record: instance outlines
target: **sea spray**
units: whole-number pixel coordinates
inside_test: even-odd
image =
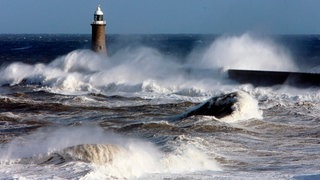
[[[228,116],[221,118],[222,121],[231,122],[237,122],[241,121],[255,118],[256,119],[262,119],[263,117],[263,111],[259,109],[258,101],[253,97],[247,93],[243,91],[238,91],[237,94],[238,94],[236,103],[233,106],[233,111],[230,116]]]
[[[200,116],[198,115],[207,116],[211,116],[215,118],[223,121],[234,122],[254,118],[258,119],[262,119],[262,112],[259,108],[258,101],[247,93],[243,91],[236,91],[238,92],[226,93],[221,95],[215,96],[192,108],[183,113],[180,117],[182,119],[192,116]]]
[[[190,173],[200,171],[222,171],[222,170],[215,160],[199,150],[195,147],[191,145],[183,145],[179,147],[174,151],[165,153],[146,146],[134,145],[129,148],[130,152],[126,154],[122,153],[121,155],[116,158],[112,164],[107,164],[100,166],[95,166],[93,171],[87,174],[83,179],[89,179],[95,177],[103,178],[103,179],[112,177],[123,178],[140,178],[147,177],[153,174],[167,174],[186,173]]]
[[[94,72],[100,71],[108,68],[110,63],[106,57],[88,50],[76,50],[71,52],[66,55],[60,57],[48,64],[49,67],[56,68],[68,73],[75,72],[81,72],[85,74],[88,74]]]
[[[236,179],[247,178],[256,179],[260,177],[267,179],[288,179],[298,177],[319,177],[319,144],[317,140],[319,136],[319,92],[318,88],[301,91],[282,86],[263,88],[231,83],[227,89],[224,80],[219,86],[210,81],[212,77],[200,70],[201,74],[195,76],[194,72],[202,68],[187,67],[186,73],[173,81],[157,79],[156,76],[144,77],[143,82],[131,83],[113,81],[109,83],[101,82],[101,86],[90,82],[90,78],[97,74],[114,69],[118,64],[112,60],[101,59],[102,63],[106,63],[108,68],[101,70],[97,67],[87,69],[83,64],[80,68],[73,68],[69,63],[68,68],[50,67],[46,64],[42,64],[48,73],[43,76],[37,76],[38,82],[45,82],[46,92],[37,90],[43,90],[42,84],[31,84],[34,75],[17,86],[5,86],[1,88],[3,102],[2,105],[3,113],[0,124],[3,129],[1,134],[2,140],[0,157],[5,155],[13,139],[16,144],[11,146],[14,153],[9,154],[6,162],[0,161],[0,175],[2,179],[79,179],[83,178],[92,179],[134,179],[135,177],[147,179],[204,179],[223,178]],[[161,115],[181,114],[185,109],[218,94],[238,91],[240,89],[244,90],[259,101],[259,107],[263,107],[263,120],[255,119],[234,124],[217,120],[211,117],[194,116],[182,121],[172,122],[164,124],[165,119]],[[93,163],[85,162],[80,159],[73,159],[56,164],[48,162],[38,164],[36,160],[42,160],[69,147],[78,145],[104,145],[108,144],[117,145],[127,149],[136,149],[137,157],[130,153],[120,156],[117,164],[113,161],[102,165]],[[80,96],[76,95],[64,95],[68,92],[61,87],[59,94],[53,93],[53,89],[59,89],[59,85],[68,75],[81,76],[80,82],[89,83],[92,89],[84,89]],[[38,57],[49,51],[39,50],[29,52],[34,54],[31,59],[33,63],[44,62]],[[309,42],[301,44],[305,49],[320,42],[313,43],[315,38],[302,37]],[[53,47],[52,43],[30,42],[35,47]],[[109,130],[123,134],[121,141],[116,141],[118,136],[107,135]],[[212,162],[218,161],[224,172],[216,172]],[[90,61],[90,55],[80,49],[81,53],[74,51],[74,55],[83,53],[82,57],[89,56],[85,63],[95,63]],[[60,52],[72,43],[68,42],[56,48]],[[134,159],[127,164],[128,158],[139,159],[139,163],[146,166],[136,165]],[[91,126],[89,124],[100,124],[105,129],[82,126]],[[191,44],[189,36],[182,43]],[[172,45],[173,37],[169,37],[170,41],[165,43]],[[16,58],[21,53],[10,53]],[[117,96],[108,95],[113,90]],[[132,138],[141,142],[127,141]],[[6,98],[14,99],[18,103],[12,102]],[[148,94],[149,99],[143,99],[144,95]],[[78,79],[69,78],[70,83]],[[38,129],[44,126],[52,126],[49,128]],[[53,137],[57,140],[50,139],[46,133]],[[101,78],[110,78],[101,74]],[[97,135],[101,132],[101,141]],[[179,46],[171,51],[179,50]],[[41,125],[37,121],[47,123]],[[209,71],[215,68],[207,67]],[[64,131],[60,126],[66,126]],[[171,98],[169,101],[163,97]],[[26,63],[30,61],[22,59]],[[13,62],[9,59],[7,63]],[[151,125],[140,125],[150,123]]]
[[[172,153],[166,155],[166,157],[161,160],[164,167],[165,172],[168,173],[184,173],[200,171],[222,171],[221,167],[218,164],[214,159],[201,151],[194,146],[189,144],[190,145],[183,145],[179,147]]]
[[[198,63],[198,66],[207,68],[210,67],[216,69],[221,68],[225,70],[230,69],[237,69],[260,70],[272,70],[293,71],[297,70],[289,51],[284,47],[274,42],[270,39],[258,37],[253,35],[249,33],[246,33],[239,36],[223,36],[214,41],[210,47],[205,51],[200,61],[191,60],[191,62]]]
[[[152,173],[174,173],[189,172],[205,170],[212,170],[214,171],[221,170],[218,166],[215,161],[210,158],[204,153],[200,151],[195,147],[188,146],[188,147],[181,146],[181,148],[177,147],[177,151],[169,152],[162,152],[155,146],[152,143],[142,140],[125,137],[116,134],[105,132],[102,128],[91,126],[82,126],[78,127],[50,128],[41,129],[29,135],[14,140],[1,149],[1,162],[7,162],[21,164],[38,164],[47,165],[54,164],[58,165],[62,164],[74,163],[78,161],[92,164],[92,171],[85,177],[94,177],[98,175],[101,177],[117,177],[121,178],[140,177]]]
[[[20,62],[18,63],[13,63],[9,65],[6,67],[2,67],[0,73],[0,81],[1,85],[15,85],[20,83],[21,81],[30,76],[33,76],[36,72],[34,71],[37,71],[37,67],[35,64],[34,66],[25,64]],[[39,64],[38,66],[40,66]]]
[[[292,70],[296,69],[292,59],[288,50],[272,41],[265,38],[258,38],[250,34],[244,34],[240,36],[223,36],[214,41],[211,46],[201,52],[198,58],[177,60],[178,57],[166,55],[153,48],[141,46],[121,49],[108,58],[105,57],[88,50],[76,50],[58,58],[47,64],[40,63],[32,65],[21,63],[12,63],[0,70],[0,85],[15,85],[19,84],[30,85],[37,85],[49,92],[61,94],[98,93],[106,95],[120,95],[133,94],[147,98],[154,97],[153,93],[157,93],[164,97],[177,96],[184,98],[190,96],[210,96],[234,89],[234,82],[228,79],[226,75],[223,71],[229,68],[233,68],[273,70]]]
[[[5,149],[4,149],[0,159],[18,159],[35,156],[42,154],[50,153],[56,151],[64,149],[64,148],[79,144],[90,143],[98,143],[103,142],[105,135],[102,128],[92,126],[87,127],[76,127],[46,128],[42,128],[31,134],[20,138],[15,139],[5,146]],[[89,137],[88,134],[92,134]],[[112,137],[112,134],[109,135]],[[105,140],[106,142],[109,140]]]

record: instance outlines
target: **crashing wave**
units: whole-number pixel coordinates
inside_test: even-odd
[[[218,119],[229,121],[233,121],[244,120],[253,118],[262,119],[262,112],[263,111],[259,110],[258,101],[256,100],[248,94],[242,91],[237,91],[239,92],[234,92],[210,98],[210,99],[192,108],[185,113],[181,115],[181,118],[186,118],[192,116],[199,115],[212,116]]]
[[[42,164],[59,164],[72,161],[80,161],[88,163],[101,164],[103,164],[112,163],[118,154],[126,151],[125,149],[119,146],[110,144],[82,144],[74,146],[68,147],[60,151],[52,153],[49,156]]]

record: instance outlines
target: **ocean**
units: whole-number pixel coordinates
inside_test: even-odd
[[[228,78],[227,69],[238,69],[289,71],[320,73],[320,35],[283,35],[273,36],[246,33],[235,35],[107,35],[108,56],[94,53],[90,49],[91,35],[3,34],[0,37],[0,179],[298,179],[320,179],[320,87],[296,87],[286,84],[261,87],[250,84],[241,84]],[[209,99],[234,92],[239,94],[232,107],[232,113],[224,117],[218,117],[202,115],[180,116]]]

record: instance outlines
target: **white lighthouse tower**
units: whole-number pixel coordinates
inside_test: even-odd
[[[106,37],[105,33],[106,21],[104,21],[103,16],[103,12],[101,11],[100,4],[99,4],[96,11],[95,12],[94,16],[94,20],[91,25],[92,27],[92,45],[91,49],[96,52],[100,53],[107,54],[106,43]]]

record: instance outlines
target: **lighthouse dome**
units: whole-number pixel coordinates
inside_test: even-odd
[[[100,4],[97,8],[96,12],[95,10],[95,15],[103,15],[103,12],[101,11]]]
[[[102,13],[101,9],[99,4],[96,11],[95,11],[93,24],[100,24],[105,25],[106,23],[103,19],[103,11]]]

